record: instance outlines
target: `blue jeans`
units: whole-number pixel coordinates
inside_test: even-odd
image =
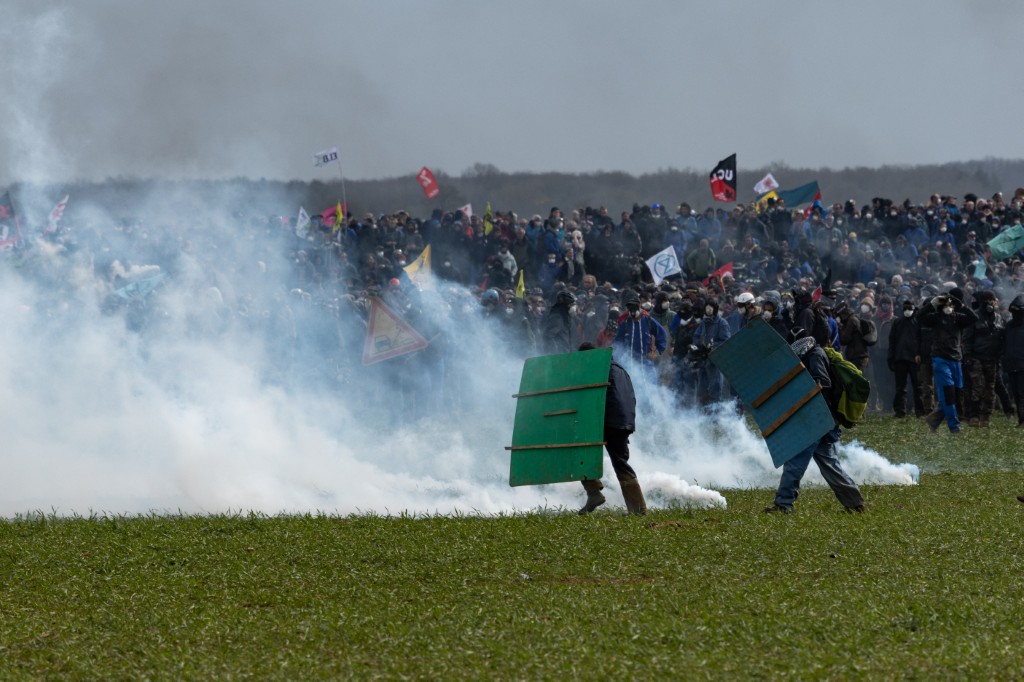
[[[823,477],[843,506],[850,510],[864,503],[858,487],[842,468],[837,457],[835,446],[840,436],[840,428],[836,425],[832,430],[791,459],[784,463],[782,475],[775,499],[775,505],[788,511],[792,510],[794,502],[798,496],[800,482],[812,458],[816,462]]]
[[[953,361],[938,357],[932,357],[932,363],[934,380],[939,408],[944,414],[949,430],[953,432],[959,431],[961,427],[956,408],[956,389],[963,389],[963,379],[961,363],[957,361]]]

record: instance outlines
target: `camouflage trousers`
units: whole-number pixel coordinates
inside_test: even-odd
[[[995,388],[997,365],[997,361],[988,359],[979,359],[975,358],[967,362],[966,371],[970,403],[972,404],[971,417],[976,417],[987,422],[992,415],[995,398]]]

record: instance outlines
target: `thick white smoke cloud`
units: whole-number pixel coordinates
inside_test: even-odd
[[[508,454],[521,362],[476,312],[469,294],[446,298],[425,294],[422,302],[451,346],[444,359],[458,383],[424,389],[420,400],[403,399],[398,388],[422,380],[415,357],[337,373],[330,361],[338,349],[319,346],[300,327],[289,359],[268,329],[273,315],[289,310],[297,324],[318,317],[340,323],[343,342],[360,346],[363,331],[352,307],[325,308],[294,294],[284,299],[289,263],[268,258],[265,274],[253,261],[261,255],[233,221],[214,209],[201,220],[209,244],[217,243],[216,257],[179,263],[165,285],[149,296],[143,325],[133,321],[131,309],[109,307],[110,276],[95,267],[96,255],[83,239],[75,252],[46,256],[39,247],[32,272],[64,273],[53,282],[27,281],[22,272],[4,268],[0,314],[7,322],[0,332],[0,389],[7,398],[0,418],[8,464],[0,486],[0,515],[56,510],[60,514],[236,511],[360,513],[509,513],[540,508],[575,508],[582,492],[576,484],[513,488],[507,486]],[[660,390],[646,400],[632,444],[632,460],[653,506],[725,506],[724,488],[773,487],[778,479],[762,440],[728,409],[706,416],[676,409]],[[860,482],[910,484],[917,478],[914,466],[890,464],[879,455],[856,444],[843,448],[846,464]],[[271,232],[260,231],[273,248],[287,249]],[[607,466],[609,489],[618,488]]]

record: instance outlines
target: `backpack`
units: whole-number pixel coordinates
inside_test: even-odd
[[[839,425],[845,428],[851,428],[863,419],[870,391],[870,383],[860,370],[833,348],[822,347],[829,361],[829,373],[832,386],[826,395],[826,399]]]
[[[878,330],[876,324],[871,320],[861,318],[860,330],[865,344],[869,346],[875,345],[878,340]]]

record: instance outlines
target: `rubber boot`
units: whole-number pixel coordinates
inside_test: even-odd
[[[605,503],[606,499],[602,493],[603,485],[600,480],[585,480],[581,482],[587,494],[587,498],[584,506],[578,510],[578,515],[585,515],[590,513]]]
[[[647,507],[642,490],[638,481],[636,478],[619,480],[622,493],[628,512],[635,515],[645,515],[647,511]]]

